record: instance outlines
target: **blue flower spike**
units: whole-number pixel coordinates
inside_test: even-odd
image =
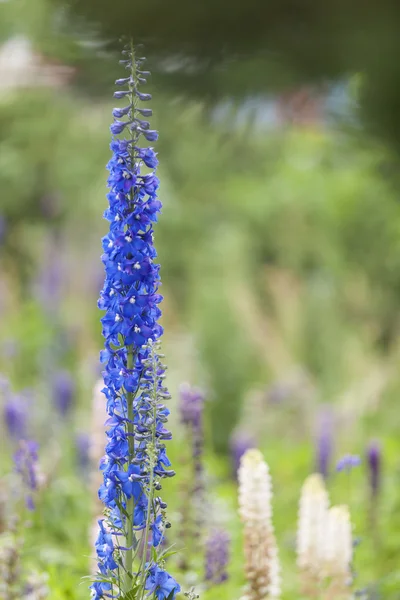
[[[164,403],[171,397],[164,383],[166,370],[159,341],[164,329],[159,325],[161,296],[158,292],[160,277],[152,231],[162,207],[157,195],[159,181],[155,173],[158,162],[155,151],[145,141],[155,141],[159,134],[142,118],[151,116],[151,109],[139,107],[139,103],[150,100],[152,96],[138,91],[139,85],[145,82],[141,68],[144,59],[135,57],[135,50],[131,44],[123,53],[127,58],[120,62],[130,72],[129,76],[116,80],[118,90],[113,97],[127,101],[127,106],[113,109],[114,122],[111,126],[112,140],[111,144],[112,156],[108,164],[108,207],[104,215],[109,224],[109,233],[102,239],[105,281],[98,304],[105,313],[101,321],[105,343],[101,356],[107,412],[107,436],[105,454],[99,465],[105,479],[99,490],[99,496],[105,506],[104,519],[99,521],[99,533],[96,545],[98,574],[90,589],[94,600],[122,597],[174,599],[181,587],[165,570],[162,549],[165,529],[171,526],[166,517],[166,504],[159,496],[162,478],[174,476],[164,443],[172,437],[166,426],[169,410]]]

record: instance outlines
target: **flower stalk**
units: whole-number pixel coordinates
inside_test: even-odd
[[[169,412],[163,402],[170,397],[164,382],[166,368],[161,362],[159,340],[163,331],[158,322],[161,312],[158,306],[163,298],[157,293],[160,284],[159,267],[154,261],[157,255],[153,241],[153,224],[157,221],[161,206],[157,196],[159,181],[154,172],[158,162],[154,149],[140,146],[140,140],[155,141],[158,135],[142,117],[151,116],[151,109],[139,108],[139,103],[152,98],[138,90],[148,73],[142,70],[143,58],[137,58],[131,43],[124,51],[124,59],[120,62],[130,74],[116,81],[118,88],[113,97],[128,100],[128,106],[113,109],[114,122],[111,126],[113,155],[108,165],[109,206],[104,215],[110,224],[110,231],[103,239],[103,254],[106,276],[98,305],[106,313],[102,319],[105,347],[100,356],[105,365],[104,378],[108,417],[106,454],[99,463],[105,479],[98,494],[105,505],[105,519],[99,521],[100,530],[96,545],[98,561],[98,575],[91,587],[94,600],[123,596],[138,600],[144,597],[172,600],[181,587],[164,569],[163,555],[159,550],[167,523],[165,513],[166,504],[154,493],[161,488],[160,479],[175,475],[166,453],[164,441],[171,439],[171,434],[165,427]],[[129,131],[129,139],[117,137]],[[148,558],[150,540],[153,549]],[[142,174],[143,166],[151,171]]]
[[[243,455],[238,473],[239,489],[239,513],[244,526],[244,540],[245,570],[247,582],[247,587],[241,600],[271,600],[280,598],[280,569],[277,546],[272,523],[272,485],[268,467],[259,451],[255,449],[250,449]]]

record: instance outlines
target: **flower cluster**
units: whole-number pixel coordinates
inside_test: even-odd
[[[239,513],[244,526],[244,547],[247,588],[241,600],[268,600],[280,598],[280,567],[277,548],[272,521],[272,485],[268,467],[259,451],[255,449],[249,449],[242,457],[238,473],[239,489]]]
[[[11,438],[17,441],[26,437],[28,420],[27,400],[25,396],[13,394],[7,380],[0,378],[0,392],[4,399],[4,409],[3,416],[5,425],[8,433]]]
[[[159,600],[172,599],[179,590],[179,584],[161,567],[162,555],[160,550],[165,528],[171,527],[165,516],[166,503],[158,496],[162,479],[174,475],[165,448],[165,441],[172,437],[165,425],[169,412],[164,403],[170,396],[164,384],[165,370],[157,341],[163,332],[158,322],[161,312],[158,306],[163,298],[157,293],[160,282],[159,265],[155,263],[156,253],[153,243],[153,227],[162,206],[157,196],[159,181],[154,172],[158,162],[154,149],[139,147],[140,139],[155,141],[158,135],[143,118],[151,115],[151,109],[137,107],[139,102],[149,100],[152,96],[139,92],[139,84],[145,83],[148,73],[142,70],[143,58],[135,58],[133,47],[124,51],[126,59],[120,61],[129,72],[128,76],[116,81],[117,86],[127,86],[115,92],[114,97],[128,100],[128,106],[112,110],[115,120],[111,127],[113,136],[128,132],[128,139],[113,138],[111,145],[113,155],[108,165],[109,206],[104,215],[110,223],[109,233],[103,238],[103,257],[106,276],[98,307],[106,311],[102,321],[105,346],[100,358],[105,365],[104,376],[106,403],[108,413],[106,454],[100,462],[104,480],[98,494],[106,508],[106,519],[99,522],[100,530],[96,545],[99,571],[97,579],[91,587],[93,596],[96,600],[138,590]],[[150,560],[146,562],[149,540],[154,548]]]
[[[380,443],[376,441],[372,441],[369,445],[367,449],[367,459],[369,471],[370,488],[372,497],[375,498],[379,493],[381,485],[381,470],[382,455]]]
[[[229,553],[230,537],[226,531],[222,529],[215,529],[211,531],[209,536],[206,541],[205,572],[205,580],[211,584],[220,584],[228,579],[227,567],[229,560]]]
[[[318,414],[317,421],[317,428],[315,440],[316,452],[316,470],[326,479],[329,474],[330,466],[333,450],[333,431],[334,417],[332,409],[328,406],[322,406]]]
[[[29,510],[34,510],[33,494],[38,488],[39,483],[38,472],[38,444],[33,441],[29,441],[21,440],[17,451],[14,456],[15,471],[21,476],[22,482],[26,490],[26,504]]]
[[[189,385],[187,382],[180,386],[180,410],[181,422],[189,433],[192,455],[194,471],[193,494],[201,494],[203,487],[203,467],[202,460],[204,440],[204,429],[203,418],[205,397],[202,391]]]
[[[182,546],[185,550],[180,559],[180,569],[185,570],[189,569],[192,555],[198,548],[203,528],[205,508],[205,480],[203,462],[204,436],[204,408],[205,396],[201,390],[186,383],[182,383],[179,389],[180,395],[179,411],[185,437],[185,445],[189,452],[182,455],[182,460],[186,462],[187,474],[181,485],[181,511],[180,534]]]
[[[353,550],[352,531],[349,512],[347,506],[334,506],[329,509],[329,499],[322,476],[318,474],[313,474],[308,477],[303,486],[300,500],[297,539],[297,561],[299,566],[302,592],[307,597],[320,597],[327,600],[332,598],[345,599],[353,597],[351,589],[351,565]]]

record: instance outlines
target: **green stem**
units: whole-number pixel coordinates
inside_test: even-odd
[[[154,471],[155,463],[156,441],[156,428],[157,406],[157,366],[154,352],[154,348],[152,351],[153,365],[153,399],[152,397],[153,405],[152,439],[151,446],[149,449],[150,453],[150,475],[146,522],[143,551],[140,570],[141,570],[141,597],[143,600],[145,593],[145,566],[149,536],[151,518],[152,514],[151,509],[154,497]]]
[[[122,591],[127,594],[132,588],[132,578],[131,574],[133,569],[133,545],[137,546],[137,540],[133,533],[134,515],[134,499],[133,496],[126,501],[127,522],[126,543],[127,550],[124,555],[124,569],[122,585]],[[129,451],[129,460],[134,454],[134,447],[133,404],[135,393],[126,393],[127,403],[127,412],[128,424],[127,428]],[[131,72],[132,79],[135,80],[136,74],[136,68],[133,42],[132,39],[130,44],[132,65]],[[133,369],[134,363],[134,352],[132,348],[128,348],[127,357],[127,367],[129,370]],[[136,100],[132,86],[130,98],[132,106],[131,118],[135,114]],[[133,169],[134,158],[133,143],[130,149],[131,161],[131,166]],[[133,191],[131,188],[130,195],[130,200],[132,210],[134,199]],[[132,141],[134,139],[134,132],[132,129],[131,134]],[[130,459],[127,466],[129,469]]]
[[[134,500],[133,496],[126,501],[126,511],[128,515],[127,519],[126,546],[128,549],[124,555],[123,592],[126,593],[132,589],[132,580],[131,576],[133,564],[133,546],[136,541],[136,538],[133,533],[134,513]],[[130,460],[134,454],[134,443],[133,408],[134,393],[127,393],[127,406],[128,410],[127,415],[128,420],[127,431],[128,435],[129,457],[128,467],[129,469]],[[130,348],[128,348],[127,359],[127,367],[130,371],[133,367],[134,360],[134,355]]]

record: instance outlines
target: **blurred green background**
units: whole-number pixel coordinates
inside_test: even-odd
[[[282,2],[181,2],[118,2],[42,0],[5,0],[0,3],[0,371],[16,392],[28,389],[30,435],[40,442],[39,454],[46,481],[26,535],[23,565],[48,572],[51,600],[87,598],[86,582],[80,580],[90,571],[90,530],[96,496],[85,470],[79,469],[79,439],[93,437],[92,391],[100,373],[98,354],[102,344],[97,298],[102,285],[101,238],[108,226],[103,219],[113,80],[121,75],[118,65],[119,36],[132,34],[146,46],[152,78],[154,125],[160,131],[159,152],[163,213],[155,235],[163,277],[165,348],[168,360],[175,440],[169,446],[178,476],[169,484],[170,518],[179,530],[180,487],[186,476],[182,459],[188,452],[175,407],[180,382],[190,381],[206,391],[207,527],[222,521],[233,539],[229,582],[201,593],[206,600],[239,598],[243,581],[240,528],[236,514],[236,484],[231,475],[230,441],[234,432],[248,435],[260,446],[270,467],[275,487],[274,518],[282,561],[285,598],[297,598],[294,549],[298,495],[303,479],[315,469],[320,416],[329,406],[334,449],[328,483],[334,502],[349,502],[353,515],[355,536],[362,538],[355,555],[356,586],[371,598],[400,599],[400,509],[399,410],[400,206],[399,202],[400,82],[398,25],[400,10],[395,2],[348,3]],[[365,452],[371,438],[381,441],[384,476],[378,502],[371,508]],[[73,408],[62,419],[54,406],[54,377],[66,370],[74,386]],[[351,478],[333,472],[335,461],[345,453],[359,454],[364,462]],[[190,573],[178,575],[186,585],[202,585],[202,551],[197,552]],[[9,472],[15,443],[2,426],[2,472]]]

